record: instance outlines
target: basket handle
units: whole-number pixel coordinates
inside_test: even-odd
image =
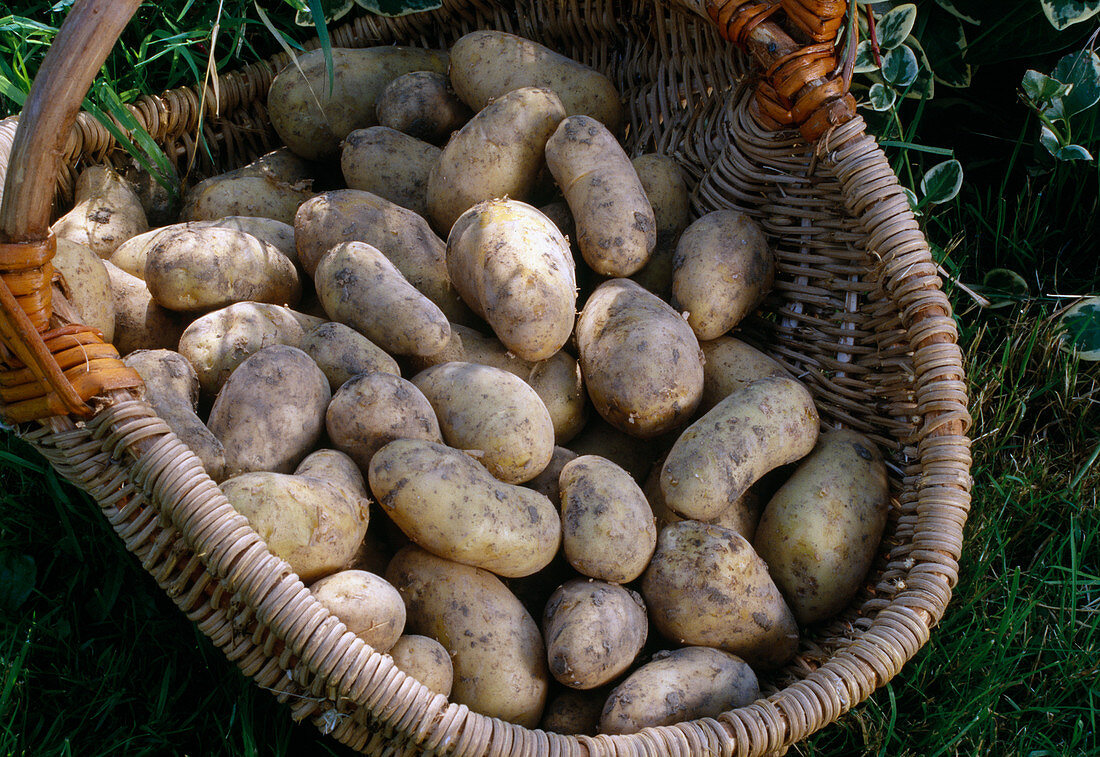
[[[4,369],[0,374],[0,411],[11,422],[22,422],[65,413],[89,416],[93,411],[86,401],[106,391],[142,386],[139,376],[120,361],[117,351],[103,340],[100,332],[57,315],[51,287],[55,276],[51,262],[56,248],[49,226],[54,182],[41,179],[58,175],[63,151],[87,91],[114,44],[142,0],[82,0],[73,5],[38,72],[20,118],[12,146],[0,214],[0,353]]]

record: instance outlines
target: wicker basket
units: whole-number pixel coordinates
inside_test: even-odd
[[[140,384],[72,313],[56,290],[50,299],[50,205],[56,191],[68,196],[78,167],[121,157],[107,131],[83,113],[73,122],[79,101],[138,0],[86,0],[75,5],[35,85],[16,138],[0,220],[0,327],[7,369],[0,377],[5,412],[63,476],[90,492],[119,536],[185,614],[255,681],[339,741],[370,754],[757,755],[779,752],[833,721],[895,675],[926,641],[952,595],[969,501],[969,449],[965,381],[953,318],[928,249],[891,170],[847,98],[832,43],[845,7],[834,0],[766,0],[704,4],[699,0],[544,0],[512,5],[492,0],[447,0],[440,10],[396,19],[363,18],[333,33],[335,45],[352,47],[393,42],[438,47],[477,27],[519,32],[604,71],[619,84],[627,105],[629,150],[673,154],[691,178],[695,214],[736,206],[760,220],[778,252],[779,272],[774,294],[746,330],[812,388],[825,425],[852,427],[875,438],[890,453],[893,508],[885,542],[864,590],[841,617],[806,634],[796,658],[773,679],[767,698],[717,717],[652,729],[630,736],[566,737],[486,718],[429,691],[363,643],[317,603],[285,563],[273,555],[141,397]],[[221,77],[217,107],[208,92],[204,129],[212,160],[199,151],[199,169],[207,172],[238,166],[277,145],[265,116],[266,89],[285,57]],[[183,89],[139,101],[132,110],[173,159],[185,164],[192,156],[201,100],[197,90]],[[752,57],[765,64],[764,75],[748,75]],[[740,42],[752,55],[737,52],[724,37]],[[778,31],[782,18],[793,36]]]

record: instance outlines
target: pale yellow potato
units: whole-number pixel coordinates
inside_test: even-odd
[[[144,281],[122,270],[106,259],[104,264],[110,279],[115,315],[115,331],[113,344],[122,356],[139,349],[175,349],[181,336],[189,321],[184,314],[171,311],[157,305]]]
[[[177,339],[179,352],[186,357],[196,371],[202,392],[209,397],[215,395],[236,368],[247,358],[261,349],[278,343],[299,348],[306,333],[325,322],[321,319],[277,305],[253,302],[241,302],[206,314],[193,321]]]
[[[550,699],[546,707],[539,727],[544,731],[570,735],[580,735],[595,736],[598,731],[598,723],[608,692],[602,688],[593,690],[578,690],[566,689]]]
[[[713,518],[701,522],[726,528],[737,532],[751,542],[753,540],[764,504],[754,489],[750,488],[746,493]],[[652,468],[646,480],[643,490],[655,517],[658,532],[668,525],[686,520],[667,507],[660,485],[660,477],[663,460]]]
[[[340,570],[354,555],[367,530],[369,519],[369,501],[363,489],[350,498],[345,487],[332,484],[325,478],[302,474],[291,475],[268,472],[253,472],[239,475],[221,483],[220,487],[232,506],[246,518],[273,554],[286,561],[303,582],[309,583]],[[348,459],[345,464],[354,472],[354,464]]]
[[[290,183],[263,176],[232,173],[209,178],[195,185],[185,195],[179,218],[185,221],[208,221],[230,216],[264,217],[291,224],[299,206],[314,195],[310,180]]]
[[[536,622],[500,579],[487,571],[438,558],[414,546],[400,551],[391,562],[384,577],[402,593],[407,609],[407,631],[438,639],[450,654],[454,668],[454,680],[450,700],[489,717],[496,717],[532,729],[540,720],[549,687],[545,648]]]
[[[532,479],[546,467],[553,453],[554,439],[553,422],[546,407],[535,391],[519,378],[506,371],[473,363],[451,362],[431,367],[410,379],[434,407],[444,439],[448,445],[471,454],[494,476],[505,483],[518,484]]]
[[[350,500],[369,499],[362,472],[346,454],[334,449],[319,449],[308,455],[295,469],[295,475],[321,479],[342,491],[343,495]]]
[[[431,229],[425,220],[413,212],[372,193],[349,189],[325,192],[302,205],[295,219],[296,242],[303,269],[312,276],[321,258],[334,247],[344,242],[357,241],[372,245],[384,254],[411,284],[438,306],[452,322],[467,324],[477,320],[452,286],[447,272],[445,243]]]
[[[627,583],[640,576],[647,566],[655,548],[657,536],[654,515],[640,487],[628,472],[609,460],[595,455],[584,455],[564,465],[559,479],[563,533],[563,548],[567,559],[573,567],[586,576],[614,583]]]
[[[629,279],[613,279],[602,284],[588,299],[577,322],[576,335],[581,369],[589,395],[597,411],[610,423],[626,433],[643,438],[658,436],[687,422],[701,399],[703,382],[702,353],[692,330],[671,307]]]
[[[576,436],[586,424],[588,417],[588,404],[582,376],[577,359],[563,350],[546,359],[535,364],[525,379],[542,400],[550,414],[554,429],[555,443],[561,445],[566,444]]]
[[[735,210],[712,211],[693,223],[681,234],[674,257],[673,292],[674,304],[684,315],[700,340],[715,339],[729,331],[758,306],[773,286],[776,267],[775,257],[760,226],[747,215]]]
[[[260,350],[241,363],[221,388],[211,410],[207,425],[224,446],[226,455],[225,476],[234,476],[253,471],[288,473],[316,446],[324,429],[324,415],[331,396],[327,379],[313,361],[299,349],[284,345],[274,345]]]
[[[766,505],[753,543],[800,624],[819,623],[837,614],[852,601],[872,564],[884,531],[889,508],[889,487],[883,458],[877,446],[863,435],[847,430],[831,430],[820,435],[816,447]]]
[[[82,172],[76,182],[74,207],[54,223],[51,229],[58,239],[64,239],[88,247],[101,257],[106,259],[121,244],[132,237],[147,231],[149,226],[139,199],[127,182],[111,168],[92,166]]]
[[[584,579],[573,579],[560,586],[551,596],[544,611],[543,624],[550,673],[561,683],[575,689],[591,689],[612,681],[631,666],[646,642],[648,631],[645,605],[639,595],[616,584]]]
[[[391,128],[382,125],[352,131],[344,140],[341,153],[341,169],[348,188],[371,192],[424,217],[427,213],[426,190],[429,173],[438,162],[442,153],[440,148]]]
[[[169,230],[175,230],[179,228],[185,228],[187,224],[174,224],[167,226],[152,229],[130,238],[117,247],[107,259],[112,263],[133,276],[144,280],[145,270],[149,248],[154,240],[161,234]]]
[[[812,450],[818,435],[819,417],[810,394],[800,382],[785,377],[768,377],[759,379],[732,393],[685,430],[670,451],[661,472],[661,487],[667,507],[683,517],[698,520],[711,520],[740,498],[750,486],[771,470],[802,458]]]
[[[492,100],[521,87],[539,87],[553,91],[560,99],[567,115],[588,114],[617,134],[622,124],[622,105],[620,95],[611,80],[598,71],[528,39],[498,31],[485,30],[472,32],[459,39],[451,48],[451,77],[456,93],[476,111],[483,108]]]
[[[794,617],[768,572],[768,567],[743,536],[725,528],[688,520],[667,526],[660,532],[656,550],[641,583],[641,591],[653,623],[664,636],[681,644],[716,647],[740,656],[755,669],[771,669],[782,665],[794,655],[798,642],[798,629]]]
[[[105,342],[113,342],[115,328],[115,307],[111,279],[102,258],[88,247],[59,238],[56,242],[56,252],[51,262],[55,271],[63,275],[65,296],[81,315],[84,324],[102,332]]]
[[[561,541],[561,523],[555,506],[542,495],[529,489],[500,482],[471,457],[441,444],[415,439],[399,439],[384,446],[372,457],[369,469],[370,488],[383,510],[413,542],[434,555],[487,570],[504,577],[517,577],[529,575],[547,566],[555,556]]]
[[[400,376],[400,369],[396,360],[360,333],[343,324],[330,321],[320,325],[305,334],[298,346],[314,360],[325,374],[334,393],[346,382],[359,374],[379,372]]]
[[[698,409],[703,413],[707,412],[731,393],[759,378],[771,376],[790,377],[789,372],[777,361],[742,341],[731,336],[723,336],[699,343],[705,357],[703,398]]]
[[[318,49],[297,56],[297,63],[288,64],[275,78],[268,93],[268,115],[275,130],[284,143],[297,155],[312,160],[334,157],[339,151],[340,141],[354,129],[367,127],[376,124],[376,106],[379,95],[398,76],[415,71],[447,72],[449,59],[445,52],[399,46],[381,46],[361,49],[331,48],[332,85],[324,51]]]
[[[577,288],[574,262],[568,243],[554,224],[537,209],[525,203],[508,199],[491,199],[468,208],[454,223],[447,241],[447,268],[454,286],[471,309],[489,323],[496,335],[509,351],[526,360],[534,361],[545,360],[561,349],[572,335],[576,310]]]
[[[659,653],[612,691],[601,714],[599,732],[605,734],[633,734],[646,727],[668,725],[706,717],[714,718],[725,712],[751,703],[761,696],[756,676],[749,665],[735,655],[705,647],[688,647],[674,651]]]
[[[547,166],[564,194],[576,224],[578,247],[588,266],[601,275],[620,277],[633,275],[645,265],[656,245],[656,227],[653,209],[629,157],[610,131],[596,120],[586,116],[573,116],[563,120],[546,143],[545,154]]]
[[[648,153],[633,158],[631,162],[653,209],[658,239],[675,239],[688,225],[690,210],[690,197],[683,174],[678,162],[670,156],[654,153]]]
[[[225,459],[224,447],[196,413],[199,394],[198,378],[193,368],[183,355],[169,350],[137,350],[124,358],[122,362],[139,373],[145,384],[145,398],[180,440],[189,447],[202,462],[207,473],[215,482],[223,478]]]
[[[389,652],[396,666],[404,672],[417,680],[434,693],[449,696],[453,685],[454,671],[450,656],[442,644],[432,638],[416,634],[407,634],[400,637]]]
[[[644,482],[652,466],[667,450],[674,440],[665,436],[644,440],[628,434],[609,424],[599,414],[592,414],[581,432],[566,445],[577,455],[597,455],[607,458],[628,472],[637,483]]]
[[[348,381],[337,390],[326,411],[326,428],[333,445],[351,457],[365,471],[375,453],[388,443],[397,439],[419,439],[441,443],[443,440],[435,413],[427,399],[411,382],[389,373],[376,372],[358,375]]]
[[[389,353],[429,355],[442,350],[449,340],[450,330],[446,316],[434,303],[410,284],[391,261],[375,247],[361,242],[347,242],[336,246],[321,260],[314,275],[317,293],[326,312],[331,319],[352,327]]]
[[[465,124],[472,115],[472,110],[453,92],[448,77],[435,72],[419,71],[402,75],[393,80],[383,91],[376,102],[378,123],[434,145],[444,145],[451,134]]]
[[[433,355],[425,356],[411,356],[409,362],[414,371],[418,372],[433,366],[448,362],[471,362],[489,366],[507,371],[525,380],[530,375],[535,363],[523,359],[511,352],[494,336],[464,325],[451,322],[451,336],[446,347]]]
[[[145,272],[145,280],[153,297],[161,306],[171,310],[187,312],[207,312],[238,302],[253,301],[284,305],[295,305],[301,296],[301,285],[295,265],[274,246],[244,232],[219,227],[167,231],[156,237],[148,248]]]
[[[577,453],[560,446],[555,446],[550,461],[540,474],[534,478],[524,483],[524,486],[542,494],[548,498],[551,502],[560,503],[561,499],[560,482],[560,474],[565,465],[578,457]]]
[[[263,155],[242,167],[227,173],[236,176],[256,176],[268,178],[281,183],[295,184],[305,181],[312,181],[317,172],[317,165],[301,158],[291,150],[285,147],[276,149]]]
[[[403,600],[397,590],[380,576],[361,570],[343,570],[324,577],[310,586],[310,591],[321,604],[343,622],[347,629],[379,652],[388,652],[401,637],[405,624],[406,612]]]
[[[673,261],[675,250],[675,239],[668,237],[663,238],[659,236],[655,247],[644,267],[629,278],[664,301],[669,301],[671,297],[673,276]]]
[[[437,232],[445,237],[461,214],[481,201],[504,197],[522,201],[528,200],[536,187],[541,169],[545,162],[544,151],[547,141],[565,114],[559,98],[548,90],[526,87],[505,93],[484,107],[449,140],[438,163],[429,176],[427,198],[430,222]]]

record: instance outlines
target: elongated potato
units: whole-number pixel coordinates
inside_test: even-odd
[[[75,191],[75,206],[55,223],[51,229],[58,239],[65,239],[90,248],[101,257],[106,258],[120,245],[130,238],[148,230],[149,226],[139,199],[125,180],[110,168],[93,166],[84,170],[77,180]]]
[[[510,484],[520,484],[533,478],[546,467],[553,453],[554,431],[549,412],[535,391],[519,378],[503,370],[471,363],[451,362],[432,367],[414,376],[411,382],[422,392],[435,410],[444,439],[448,445],[474,455],[497,479]]]
[[[546,699],[549,683],[544,646],[537,624],[519,601],[497,577],[487,571],[438,558],[419,548],[411,547],[400,551],[390,563],[384,577],[398,589],[407,604],[407,630],[439,640],[452,658],[455,675],[450,701],[465,705],[477,712],[532,728],[539,722]]]
[[[446,649],[437,641],[429,637],[416,634],[407,634],[400,637],[389,652],[396,666],[435,693],[449,696],[453,685],[453,665]]]
[[[413,542],[435,555],[484,569],[505,577],[527,576],[548,565],[556,553],[561,539],[561,525],[555,506],[542,495],[527,488],[505,484],[493,478],[485,468],[465,454],[437,443],[413,439],[399,439],[386,445],[372,457],[369,469],[370,486],[381,507]]]
[[[210,221],[230,216],[264,217],[291,224],[300,205],[314,195],[311,181],[288,182],[261,175],[253,175],[232,172],[204,180],[193,187],[186,193],[179,217],[185,221]]]
[[[693,332],[672,308],[634,282],[626,279],[614,279],[604,283],[590,296],[578,319],[576,333],[581,368],[589,394],[597,411],[610,423],[626,433],[643,438],[657,436],[686,422],[700,401],[703,383],[702,355]]]
[[[340,140],[353,130],[376,124],[376,103],[381,92],[395,77],[414,71],[447,72],[448,56],[444,52],[406,47],[381,46],[362,49],[331,49],[333,84],[331,88],[324,50],[316,50],[298,56],[297,63],[288,65],[273,81],[268,94],[268,115],[275,130],[283,141],[294,153],[308,159],[330,158],[338,152]]]
[[[360,242],[347,242],[334,247],[320,262],[314,276],[317,292],[325,311],[331,319],[352,327],[388,352],[399,354],[432,354],[443,349],[449,340],[449,324],[443,312],[430,300],[411,285],[394,265],[376,247]]]
[[[810,394],[800,382],[784,377],[766,377],[753,382],[731,394],[688,428],[671,449],[662,469],[661,488],[668,507],[683,517],[699,520],[714,519],[767,472],[803,457],[812,450],[818,435],[819,417]]]
[[[523,201],[529,200],[545,161],[544,150],[548,139],[564,116],[564,110],[558,97],[548,90],[527,87],[508,92],[487,105],[450,139],[438,163],[429,176],[427,198],[430,222],[437,232],[446,236],[460,215],[479,202],[502,197]]]
[[[502,32],[485,30],[472,32],[459,39],[451,48],[451,76],[456,92],[474,110],[481,110],[492,100],[521,87],[539,87],[553,91],[561,100],[566,115],[582,114],[595,118],[617,134],[622,122],[622,105],[618,91],[610,79],[595,70],[528,39]]]
[[[346,627],[379,652],[388,652],[400,639],[405,624],[406,612],[403,600],[397,590],[380,576],[361,570],[344,570],[329,575],[312,584],[309,589],[317,600],[344,623]]]
[[[114,345],[122,356],[139,349],[175,349],[188,322],[184,315],[161,307],[154,301],[145,282],[112,264],[108,259],[104,264],[110,279],[115,319]]]
[[[757,379],[770,376],[790,377],[788,371],[777,361],[742,341],[730,336],[723,336],[699,343],[705,357],[703,398],[698,409],[704,414],[734,391]]]
[[[110,276],[102,258],[88,247],[63,239],[58,239],[52,263],[54,269],[64,277],[66,297],[81,315],[85,325],[98,329],[103,333],[105,341],[112,342],[115,330],[115,308]]]
[[[555,443],[561,445],[566,444],[576,436],[586,424],[588,417],[588,404],[582,376],[577,359],[563,350],[546,359],[535,364],[525,379],[542,400],[550,414],[554,429]]]
[[[753,544],[801,624],[818,623],[838,613],[851,601],[871,566],[887,521],[889,490],[884,462],[876,445],[861,434],[847,430],[834,430],[821,434],[814,449],[767,504]]]
[[[713,518],[701,522],[734,530],[752,543],[764,504],[754,489],[750,488],[744,495]],[[660,488],[660,475],[664,460],[653,467],[643,487],[643,491],[655,517],[658,532],[668,525],[683,521],[683,517],[674,512],[668,507]]]
[[[629,157],[606,127],[588,116],[573,116],[563,120],[546,143],[546,159],[548,168],[564,194],[576,224],[578,245],[584,259],[593,270],[604,276],[624,277],[635,273],[645,265],[656,245],[656,228],[653,209]]]
[[[472,111],[453,91],[447,77],[435,72],[419,71],[402,75],[393,80],[383,91],[376,102],[378,123],[434,145],[441,145],[472,116]]]
[[[348,187],[373,193],[423,216],[427,214],[426,193],[429,173],[438,162],[442,153],[440,148],[386,126],[375,126],[350,132],[344,140],[341,155],[341,168]]]
[[[634,157],[631,162],[654,211],[655,224],[658,240],[674,240],[688,225],[690,209],[690,196],[683,176],[683,172],[676,160],[670,156],[654,153],[650,153]]]
[[[343,324],[330,321],[320,325],[305,334],[298,346],[314,360],[325,374],[334,393],[346,382],[359,374],[379,372],[400,376],[400,369],[396,361],[383,350],[357,331]]]
[[[683,521],[665,527],[660,533],[653,558],[642,580],[641,589],[652,621],[662,634],[682,644],[716,647],[740,656],[756,669],[777,667],[786,662],[797,650],[798,630],[794,617],[768,573],[768,567],[743,536],[727,529],[694,521]]]

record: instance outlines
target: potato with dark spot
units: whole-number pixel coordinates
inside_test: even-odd
[[[523,606],[498,578],[489,572],[436,557],[419,548],[409,547],[396,554],[386,572],[385,578],[399,590],[407,605],[407,631],[436,639],[448,650],[454,664],[454,680],[450,700],[489,717],[496,717],[529,728],[535,728],[541,717],[549,686],[544,645],[537,624]]]
[[[310,585],[310,591],[321,604],[338,618],[353,633],[379,652],[387,652],[394,646],[401,636],[405,624],[406,614],[404,603],[398,591],[380,576],[361,570],[344,570],[327,576]]]
[[[377,101],[377,118],[379,124],[404,133],[419,140],[435,145],[444,145],[452,133],[462,127],[474,113],[452,90],[448,78],[442,74],[430,71],[416,71],[397,77],[383,90]]]
[[[575,579],[565,583],[552,594],[544,610],[543,625],[550,673],[561,683],[575,689],[591,689],[614,680],[633,663],[646,641],[648,628],[644,603],[639,595],[616,584],[584,579]]]
[[[764,504],[752,487],[744,495],[713,518],[702,522],[727,528],[740,534],[752,542]],[[658,531],[673,523],[680,522],[685,519],[668,508],[660,488],[660,477],[663,460],[652,468],[643,488],[644,493],[654,514]]]
[[[343,324],[330,321],[320,325],[305,334],[298,346],[315,361],[325,374],[334,393],[346,382],[359,374],[380,372],[400,376],[400,369],[397,363],[391,356],[360,333]]]
[[[432,367],[414,376],[411,381],[422,392],[435,410],[445,442],[476,457],[497,479],[510,484],[518,484],[532,479],[546,467],[553,453],[554,433],[552,420],[543,402],[531,387],[512,374],[502,370],[473,363],[451,362]]]
[[[377,372],[358,375],[348,381],[337,390],[326,412],[326,428],[333,445],[351,457],[365,471],[375,453],[389,442],[402,438],[417,439],[442,443],[442,438],[436,415],[427,399],[412,383],[393,374]]]
[[[441,444],[413,439],[399,439],[386,445],[372,457],[369,469],[370,487],[382,508],[411,540],[431,553],[447,559],[482,568],[504,577],[518,577],[532,574],[550,563],[561,543],[561,524],[555,506],[542,495],[529,489],[500,482],[471,457]]]
[[[794,655],[798,641],[798,629],[793,615],[768,573],[768,567],[743,536],[731,530],[694,521],[683,521],[666,527],[660,532],[656,550],[642,580],[641,590],[654,625],[668,638],[682,644],[716,647],[740,656],[755,669],[771,669],[782,665]]]
[[[348,187],[373,193],[423,216],[427,213],[426,190],[429,173],[438,162],[442,153],[440,148],[383,125],[352,131],[344,140],[341,155],[341,169]]]
[[[883,457],[875,444],[862,435],[848,430],[831,430],[820,435],[816,447],[766,505],[753,543],[800,624],[820,623],[841,611],[854,597],[871,566],[885,527],[889,506],[889,488]]]
[[[730,336],[723,336],[699,343],[705,357],[703,398],[700,404],[700,412],[705,413],[734,391],[757,379],[770,376],[790,377],[790,373],[778,362],[762,352],[742,341]]]
[[[702,354],[694,334],[682,318],[664,302],[629,279],[613,279],[602,284],[588,299],[577,322],[576,337],[582,374],[595,408],[610,423],[626,433],[643,438],[658,436],[687,422],[701,399],[703,383]]]
[[[180,215],[182,221],[211,221],[230,216],[264,217],[288,224],[292,223],[299,206],[313,196],[312,182],[307,180],[290,183],[267,176],[245,173],[231,172],[204,180],[193,187],[186,193]]]
[[[631,734],[652,726],[669,725],[705,717],[714,718],[726,711],[750,704],[761,696],[758,681],[751,667],[734,655],[706,647],[688,647],[655,655],[653,660],[637,670],[610,694],[600,718],[599,732],[605,734]]]
[[[93,166],[84,170],[77,180],[75,190],[75,206],[52,225],[51,230],[58,239],[63,239],[86,246],[103,258],[109,257],[116,248],[132,237],[147,231],[149,226],[139,199],[126,180],[110,168]]]
[[[662,468],[661,487],[667,507],[681,516],[696,520],[712,520],[742,497],[750,486],[771,470],[800,459],[812,450],[818,435],[819,417],[811,395],[800,382],[785,377],[766,377],[753,382],[731,394],[690,426],[674,444]]]
[[[429,637],[416,634],[407,634],[400,637],[393,647],[389,648],[389,653],[397,667],[424,685],[434,693],[449,697],[453,684],[453,665],[446,649],[437,641]]]
[[[630,474],[607,459],[587,454],[564,465],[559,479],[564,549],[567,560],[579,572],[590,577],[614,583],[627,583],[640,576],[648,564],[656,543],[657,533],[653,514],[642,491]]]

